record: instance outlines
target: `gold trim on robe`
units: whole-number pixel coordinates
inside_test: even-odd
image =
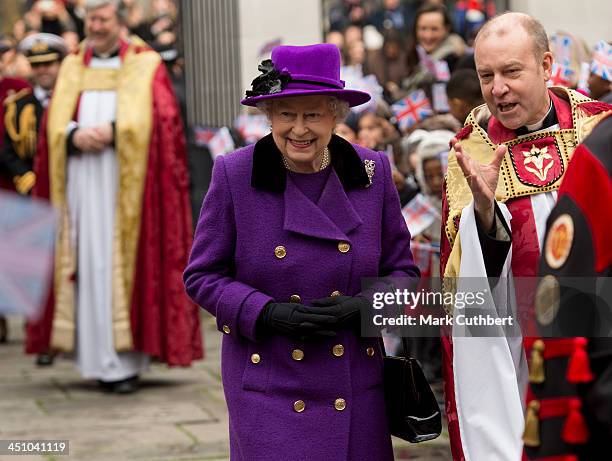
[[[605,114],[587,115],[577,108],[578,104],[590,101],[587,97],[573,90],[560,88],[550,88],[556,95],[570,102],[573,124],[573,129],[553,130],[520,136],[506,143],[509,148],[522,143],[535,141],[548,137],[554,138],[554,143],[561,156],[563,171],[565,171],[576,147],[591,131],[596,124]],[[449,153],[447,174],[445,180],[449,213],[444,229],[451,248],[451,252],[444,273],[444,277],[458,277],[461,258],[460,245],[454,245],[458,230],[458,226],[462,211],[472,200],[471,191],[457,161],[454,148]],[[516,160],[509,150],[502,162],[499,181],[496,191],[496,200],[503,203],[511,199],[555,190],[559,188],[563,176],[544,186],[527,185],[518,178]],[[466,120],[466,126],[471,124],[472,130],[468,137],[459,141],[465,151],[475,160],[481,163],[490,163],[498,145],[494,144],[480,125],[479,121],[488,120],[491,115],[486,105],[481,105],[473,110]]]
[[[129,350],[133,348],[130,320],[133,287],[140,229],[143,196],[153,119],[153,79],[162,58],[153,51],[136,52],[134,43],[130,43],[119,69],[97,69],[84,66],[84,46],[78,54],[67,56],[62,63],[48,117],[47,134],[49,153],[50,199],[61,214],[61,224],[56,243],[55,268],[55,306],[51,344],[52,348],[67,351],[74,351],[75,337],[75,287],[76,253],[71,244],[69,211],[66,199],[66,128],[73,119],[81,91],[115,90],[117,94],[117,106],[115,148],[118,162],[118,187],[113,240],[112,267],[112,301],[114,346],[119,351]]]

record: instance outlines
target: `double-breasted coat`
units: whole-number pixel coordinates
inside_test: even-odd
[[[215,316],[218,329],[224,333],[221,358],[223,384],[229,412],[231,460],[336,460],[383,461],[393,458],[385,411],[382,376],[382,352],[377,338],[361,338],[351,331],[340,331],[336,337],[302,342],[281,336],[261,336],[256,329],[257,319],[267,302],[300,302],[307,306],[315,299],[340,294],[352,296],[361,292],[361,278],[378,276],[419,277],[410,250],[410,236],[401,213],[399,198],[392,180],[389,161],[384,154],[352,145],[334,135],[329,146],[332,157],[332,169],[317,204],[305,196],[284,169],[280,152],[269,135],[257,143],[216,159],[210,187],[202,207],[189,263],[184,275],[186,289],[192,299]]]

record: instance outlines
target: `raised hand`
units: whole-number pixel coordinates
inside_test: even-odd
[[[487,164],[482,164],[472,159],[467,152],[465,152],[456,138],[452,138],[451,144],[455,150],[457,161],[464,175],[473,195],[476,215],[480,222],[487,230],[492,228],[494,220],[494,207],[495,193],[498,183],[501,163],[507,151],[507,146],[501,145],[496,148],[492,161]]]

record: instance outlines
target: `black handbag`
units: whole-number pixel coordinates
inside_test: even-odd
[[[440,408],[432,391],[417,360],[407,356],[407,343],[406,338],[402,337],[403,356],[384,356],[384,386],[387,416],[390,433],[395,436],[412,443],[418,443],[436,438],[441,434],[442,426]]]

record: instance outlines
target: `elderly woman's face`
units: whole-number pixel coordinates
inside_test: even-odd
[[[329,96],[300,96],[284,98],[273,101],[270,117],[273,138],[277,147],[296,171],[310,172],[317,171],[315,164],[321,158],[324,148],[329,144],[335,124],[335,117],[329,109]]]

